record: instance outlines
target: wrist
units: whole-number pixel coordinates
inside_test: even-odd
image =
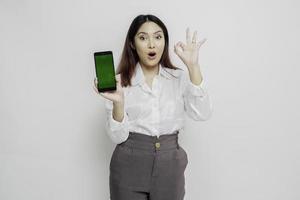
[[[195,64],[191,64],[187,65],[187,67],[189,70],[193,70],[200,69],[200,65],[197,63]]]
[[[124,105],[124,102],[122,101],[114,101],[113,104],[115,106],[120,107]]]

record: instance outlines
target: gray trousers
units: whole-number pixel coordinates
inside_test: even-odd
[[[130,131],[128,139],[124,142],[117,145],[112,155],[110,163],[110,173],[109,177],[110,197],[111,200],[183,200],[185,193],[185,177],[184,172],[188,163],[188,159],[186,151],[178,144],[178,136],[179,132],[175,131],[174,133],[167,135],[162,135],[158,138],[155,136],[150,136],[143,134]]]

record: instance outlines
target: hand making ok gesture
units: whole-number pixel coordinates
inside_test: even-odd
[[[199,49],[206,40],[206,38],[197,43],[197,31],[194,32],[192,40],[191,40],[189,28],[187,28],[186,31],[186,44],[180,41],[174,47],[174,51],[188,68],[198,65],[198,59]],[[180,49],[181,47],[181,51]]]

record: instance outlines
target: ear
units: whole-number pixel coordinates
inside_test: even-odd
[[[130,42],[130,47],[135,50],[135,48],[133,44],[131,43]]]

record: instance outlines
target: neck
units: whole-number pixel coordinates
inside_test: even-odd
[[[143,71],[145,77],[150,78],[155,77],[153,76],[158,75],[159,71],[159,64],[158,64],[154,66],[146,66],[142,64],[140,64]]]

